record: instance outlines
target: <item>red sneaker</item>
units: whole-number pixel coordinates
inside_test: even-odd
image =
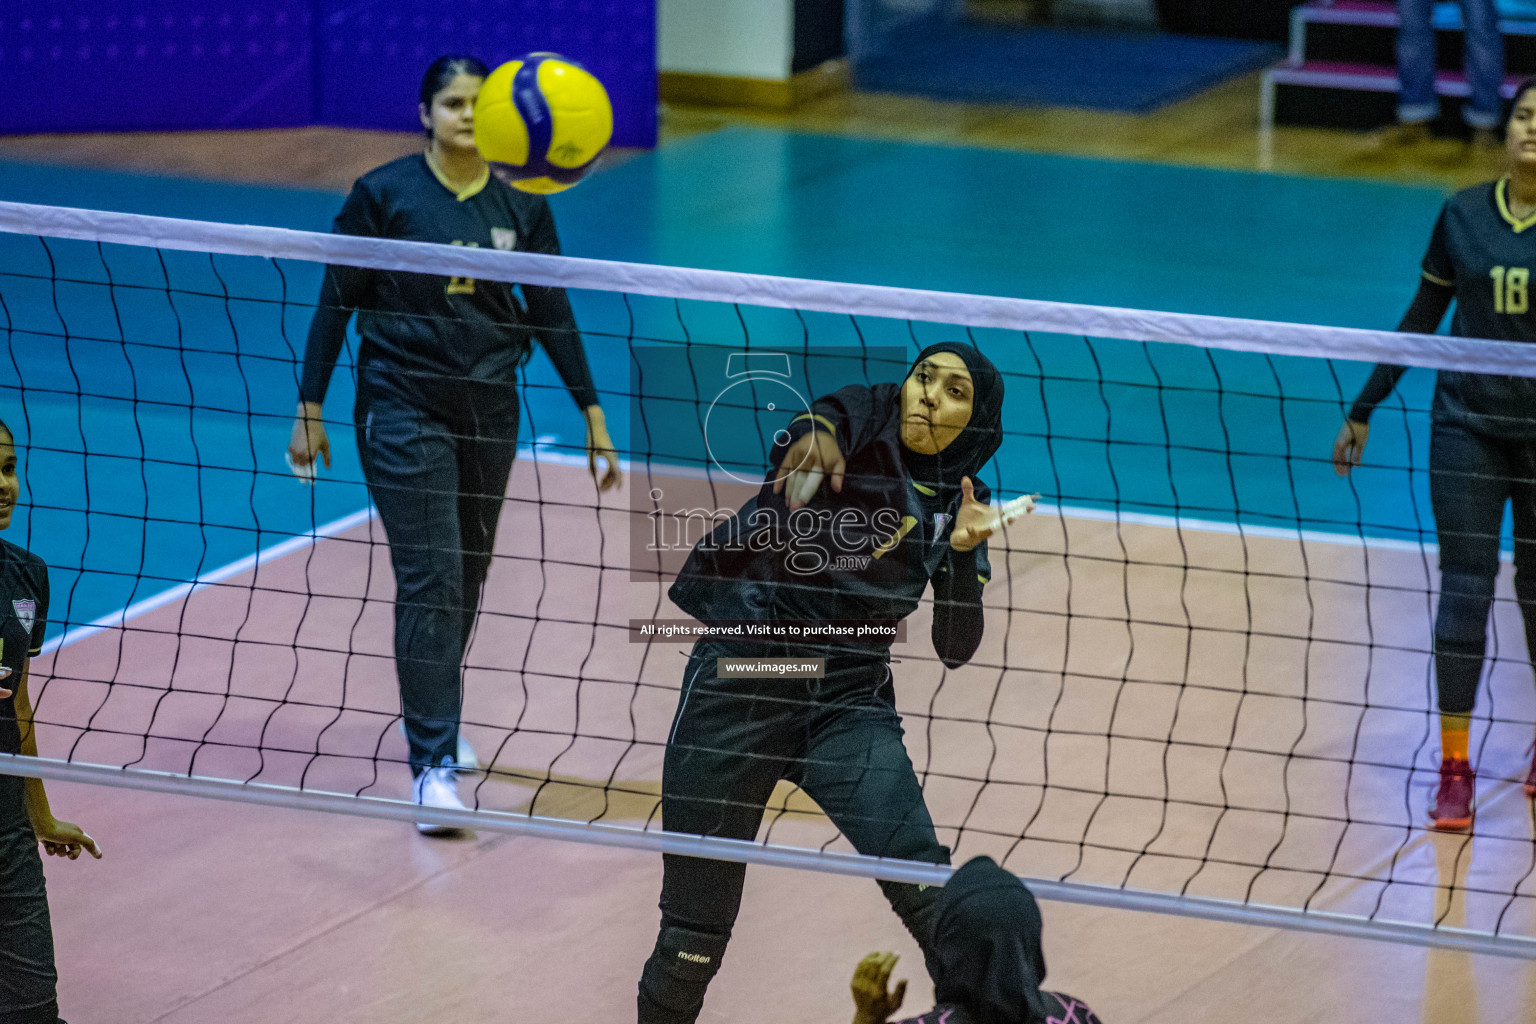
[[[1429,810],[1436,830],[1453,831],[1466,830],[1472,823],[1475,792],[1475,774],[1467,761],[1447,758],[1442,761],[1439,785],[1434,802]]]

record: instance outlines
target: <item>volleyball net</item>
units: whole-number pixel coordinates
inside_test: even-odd
[[[1439,763],[1430,641],[1438,576],[1426,473],[1431,373],[1414,371],[1375,416],[1364,466],[1341,480],[1330,462],[1333,435],[1374,361],[1536,377],[1536,353],[1520,345],[668,268],[0,202],[0,415],[14,431],[24,484],[10,539],[51,564],[50,634],[30,684],[44,758],[0,757],[0,771],[768,863],[903,881],[942,883],[947,868],[857,855],[803,792],[781,784],[755,843],[664,833],[659,820],[661,766],[692,635],[665,590],[694,542],[757,490],[775,434],[818,397],[846,385],[901,381],[915,353],[934,341],[970,340],[998,366],[1006,383],[1003,448],[981,474],[996,501],[1040,493],[1038,509],[991,539],[983,646],[964,667],[946,669],[930,646],[931,598],[909,619],[892,655],[897,707],[939,836],[958,860],[989,853],[1049,898],[1536,957],[1536,841],[1522,783],[1536,733],[1536,692],[1507,573],[1501,577],[1472,742],[1481,799],[1472,835],[1435,835],[1426,814]],[[326,263],[473,281],[568,287],[626,478],[622,491],[600,496],[588,472],[581,417],[543,355],[519,379],[523,427],[481,612],[465,659],[463,728],[484,765],[463,787],[466,813],[411,805],[392,653],[393,588],[387,542],[362,482],[352,421],[352,345],[324,405],[335,464],[308,488],[284,464],[306,334]]]

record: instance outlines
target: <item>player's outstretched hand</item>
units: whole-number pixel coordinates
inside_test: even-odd
[[[970,551],[983,541],[990,537],[996,526],[997,515],[990,505],[976,500],[973,481],[967,476],[961,480],[962,499],[951,534],[951,547],[958,552]]]
[[[845,460],[832,435],[820,430],[812,430],[790,446],[779,465],[773,484],[773,494],[785,493],[789,509],[793,511],[808,504],[815,495],[824,478],[829,480],[833,491],[840,492],[844,483]]]
[[[957,552],[966,552],[975,548],[978,544],[987,539],[1002,525],[998,511],[989,504],[977,500],[974,493],[974,485],[970,477],[964,477],[961,482],[962,499],[951,534],[950,546]]]
[[[306,484],[312,483],[316,477],[317,460],[323,460],[325,468],[331,468],[331,456],[328,436],[321,418],[321,407],[319,403],[300,402],[296,416],[286,456],[290,469]]]
[[[1360,465],[1362,454],[1368,438],[1369,428],[1367,424],[1359,423],[1346,419],[1341,427],[1334,444],[1332,459],[1336,474],[1342,477],[1348,476],[1353,468]]]
[[[891,974],[899,958],[899,954],[875,952],[864,957],[857,966],[850,985],[856,1009],[852,1024],[883,1024],[902,1006],[908,982],[902,978],[893,989],[888,989]]]
[[[600,492],[606,492],[620,485],[623,479],[617,453],[606,427],[605,416],[600,406],[593,405],[584,410],[587,426],[586,444],[589,462],[589,471]],[[597,465],[599,458],[605,462],[605,468],[600,476]]]
[[[77,859],[83,851],[89,852],[95,859],[100,859],[102,855],[96,841],[86,833],[76,824],[55,820],[44,824],[34,824],[34,833],[48,855],[68,858],[72,860]]]
[[[0,666],[0,699],[10,698],[14,692],[3,685],[4,680],[12,674],[12,670],[8,667]]]

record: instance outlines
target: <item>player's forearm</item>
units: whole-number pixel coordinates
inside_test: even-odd
[[[1454,288],[1423,278],[1410,306],[1399,323],[1397,331],[1430,335],[1436,332],[1454,297]],[[1405,371],[1407,367],[1391,364],[1377,364],[1348,413],[1348,420],[1359,423],[1367,423],[1376,406],[1390,394]]]
[[[560,377],[578,407],[584,410],[599,403],[593,382],[589,360],[567,295],[564,288],[524,286],[524,297],[527,303],[529,321]]]
[[[1414,298],[1397,327],[1400,332],[1431,334],[1436,332],[1454,298],[1454,288],[1423,278]],[[1354,422],[1365,424],[1378,404],[1390,394],[1405,371],[1407,367],[1391,364],[1377,364],[1349,411],[1347,418]]]
[[[55,820],[51,810],[42,779],[27,776],[24,780],[23,793],[23,800],[29,822],[35,829],[49,825]],[[28,756],[37,756],[34,753]]]
[[[1407,368],[1403,366],[1391,364],[1378,364],[1362,388],[1346,417],[1356,423],[1367,424],[1377,405],[1390,394]]]
[[[934,612],[932,639],[935,652],[946,667],[955,669],[968,662],[979,648],[984,632],[984,614],[982,604],[982,585],[976,570],[974,557],[961,556],[954,559],[953,568],[934,576]]]
[[[960,604],[952,604],[943,609],[936,605],[932,640],[937,653],[942,663],[948,668],[954,669],[966,664],[978,651],[984,632],[984,616],[980,607]]]
[[[813,403],[810,411],[796,416],[787,427],[787,433],[791,443],[808,433],[819,432],[829,435],[842,451],[850,440],[852,415],[844,403],[838,400],[839,395],[831,395],[817,400]]]
[[[315,311],[307,338],[300,387],[300,400],[318,405],[323,402],[332,375],[345,340],[347,325],[353,312],[351,308],[322,303]]]
[[[35,758],[39,756],[33,711],[26,688],[27,673],[24,668],[21,682],[16,689],[14,704],[20,735],[19,754]],[[23,787],[23,800],[29,821],[35,828],[41,824],[50,823],[54,820],[42,780],[37,778],[25,777]]]

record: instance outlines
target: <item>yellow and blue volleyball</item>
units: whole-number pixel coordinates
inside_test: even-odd
[[[594,165],[612,136],[613,122],[612,107],[602,83],[578,63],[554,53],[534,53],[498,66],[484,81],[474,107],[474,132],[476,144],[485,160],[502,165],[512,185],[524,191],[546,195],[574,186]]]

